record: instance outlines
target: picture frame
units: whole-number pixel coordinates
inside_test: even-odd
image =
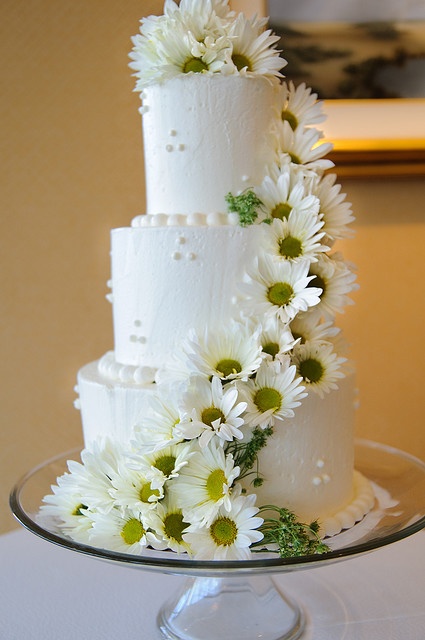
[[[324,110],[328,118],[320,126],[324,133],[325,140],[333,143],[333,150],[328,157],[337,165],[339,175],[344,178],[377,179],[388,177],[406,178],[414,176],[425,176],[425,18],[406,22],[389,22],[362,23],[363,15],[358,15],[359,23],[321,22],[312,20],[310,12],[308,22],[298,23],[287,22],[289,2],[268,2],[264,0],[231,0],[231,8],[237,11],[243,11],[248,15],[271,16],[270,26],[278,35],[283,23],[285,29],[281,48],[293,54],[295,40],[288,33],[313,34],[313,45],[324,42],[332,49],[331,43],[336,42],[334,51],[340,51],[342,46],[355,50],[364,57],[365,29],[374,30],[375,38],[369,37],[370,57],[353,66],[355,70],[364,69],[363,84],[371,79],[371,60],[376,64],[382,61],[389,67],[388,60],[400,52],[399,33],[407,34],[407,40],[413,49],[412,57],[421,62],[417,67],[421,75],[419,83],[410,77],[410,83],[424,94],[412,97],[368,97],[349,96],[345,97],[324,97]],[[339,70],[336,54],[333,60],[318,63],[317,59],[312,61],[311,67],[304,65],[307,70],[305,82],[315,90],[320,68],[325,79],[333,76],[338,77]],[[283,74],[291,80],[290,70],[297,66],[296,61],[288,59],[288,69],[283,68]],[[322,12],[314,11],[322,19],[327,0],[321,0]],[[405,61],[396,59],[394,66],[402,68]],[[349,66],[341,55],[341,68]],[[294,78],[296,84],[303,80],[302,75]],[[330,0],[329,16],[335,6]],[[351,86],[352,93],[357,94],[357,87]],[[350,10],[354,12],[354,4],[350,3]],[[272,4],[274,8],[272,16],[269,11]],[[319,97],[323,98],[319,89]]]

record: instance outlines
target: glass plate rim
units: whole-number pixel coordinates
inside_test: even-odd
[[[10,492],[9,503],[14,516],[23,527],[39,537],[58,546],[103,560],[142,568],[153,571],[157,570],[170,573],[194,574],[202,572],[220,573],[228,571],[243,573],[254,573],[262,570],[287,571],[334,562],[367,553],[396,542],[416,533],[425,528],[425,516],[398,531],[384,537],[330,551],[324,554],[285,558],[276,557],[270,558],[259,557],[246,560],[195,560],[169,552],[169,556],[163,557],[144,555],[138,556],[95,547],[76,542],[70,539],[45,529],[31,518],[20,504],[19,497],[27,482],[41,470],[61,460],[66,461],[81,453],[82,450],[80,446],[58,454],[37,465],[19,478]],[[425,462],[411,454],[392,446],[361,438],[355,438],[355,448],[364,447],[375,449],[407,460],[425,473]]]

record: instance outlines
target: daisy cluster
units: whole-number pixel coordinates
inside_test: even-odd
[[[133,440],[125,445],[105,439],[82,451],[82,463],[70,461],[67,470],[43,501],[42,514],[55,520],[62,532],[79,542],[133,554],[143,554],[149,548],[187,553],[197,559],[247,559],[256,547],[270,540],[279,540],[281,556],[293,550],[281,532],[293,518],[282,519],[284,505],[277,505],[280,525],[262,517],[264,509],[256,506],[255,487],[264,482],[257,456],[274,429],[282,429],[308,394],[315,393],[322,397],[335,388],[346,372],[346,348],[334,319],[351,301],[349,295],[356,287],[354,270],[333,247],[338,239],[350,237],[351,209],[333,174],[325,173],[333,164],[325,158],[330,145],[320,143],[321,133],[313,126],[324,120],[320,102],[307,86],[281,83],[276,161],[260,185],[243,193],[226,195],[230,211],[238,213],[241,225],[257,224],[261,240],[240,288],[237,317],[227,327],[208,327],[201,333],[191,332],[167,369],[159,372],[146,414],[134,430]],[[136,40],[133,67],[138,70],[140,87],[179,72],[264,73],[277,76],[277,56],[272,35],[263,29],[263,21],[233,18],[223,0],[182,0],[179,7],[170,0],[165,3],[165,16],[145,19]],[[310,527],[306,546],[298,541],[298,548],[311,553],[310,533],[319,527]]]
[[[227,0],[181,0],[179,5],[172,0],[165,0],[164,15],[144,18],[141,22],[140,33],[132,38],[134,47],[130,55],[131,60],[130,67],[134,69],[137,78],[136,91],[142,91],[145,86],[163,81],[177,75],[190,73],[255,75],[259,74],[271,77],[280,77],[279,71],[286,63],[280,56],[275,46],[279,38],[272,34],[270,30],[265,30],[266,20],[256,18],[248,19],[242,14],[237,15],[229,9]]]

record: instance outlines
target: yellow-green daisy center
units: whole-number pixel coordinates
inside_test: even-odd
[[[183,516],[181,512],[168,513],[163,522],[164,532],[167,538],[172,539],[179,543],[183,542],[182,534],[188,525],[188,523],[183,520]]]
[[[153,466],[162,472],[166,477],[170,476],[174,469],[176,461],[176,457],[172,455],[165,454],[158,457],[155,461]]]
[[[302,164],[302,159],[301,161],[300,157],[293,153],[289,152],[289,157],[290,155],[291,161],[295,164]]]
[[[324,367],[320,361],[314,358],[309,358],[300,362],[298,368],[299,372],[303,379],[312,383],[318,383],[322,378],[325,371]]]
[[[206,488],[209,498],[214,501],[217,501],[223,497],[223,486],[226,482],[226,477],[222,469],[216,469],[210,473],[207,479],[206,484]]]
[[[270,410],[276,411],[281,407],[282,401],[282,396],[280,392],[274,388],[268,387],[263,387],[256,392],[254,396],[254,403],[257,407],[260,412],[264,413]]]
[[[281,203],[277,204],[271,212],[271,217],[273,218],[277,218],[282,220],[286,218],[287,219],[292,210],[292,206],[289,203],[285,202],[286,203]]]
[[[208,70],[208,65],[200,58],[192,57],[187,60],[184,64],[182,69],[183,73],[187,73],[192,72],[197,73],[201,73],[206,70]]]
[[[232,60],[236,67],[240,72],[243,68],[247,68],[248,71],[252,71],[251,64],[250,60],[244,55],[242,54],[234,53],[232,56]]]
[[[276,356],[279,352],[280,348],[278,343],[274,342],[269,342],[263,345],[262,344],[262,348],[263,352],[268,354],[275,358]]]
[[[125,524],[122,529],[120,533],[122,538],[126,544],[131,545],[136,543],[140,541],[146,532],[143,526],[140,521],[135,518],[130,518]]]
[[[227,517],[219,517],[214,521],[210,527],[210,535],[214,542],[218,546],[229,546],[233,544],[237,537],[238,530],[235,521]]]
[[[292,286],[288,283],[278,282],[269,287],[267,294],[268,300],[274,305],[279,306],[283,306],[287,304],[292,300],[294,293]]]
[[[201,419],[204,424],[211,426],[214,421],[220,419],[222,422],[225,421],[225,417],[222,411],[216,407],[212,406],[203,410],[201,415]]]
[[[302,255],[303,249],[301,241],[297,238],[289,235],[279,240],[279,252],[282,257],[289,259],[293,259],[298,257]]]
[[[87,506],[82,503],[78,504],[80,505],[77,505],[71,515],[78,516],[84,515],[84,510],[87,509]]]
[[[292,130],[295,131],[298,126],[298,120],[295,115],[291,112],[286,109],[282,111],[282,120],[288,122]]]
[[[226,358],[219,361],[216,365],[216,371],[221,375],[219,376],[224,378],[230,375],[236,375],[242,371],[242,367],[240,363],[236,360],[230,358]]]
[[[142,502],[147,503],[149,502],[149,500],[152,496],[159,497],[160,493],[158,489],[152,489],[151,482],[147,482],[142,485],[142,486],[139,491],[139,497]]]

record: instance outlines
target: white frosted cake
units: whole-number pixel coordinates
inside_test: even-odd
[[[198,3],[182,0],[179,6],[167,0],[163,16],[144,19],[131,56],[141,94],[147,201],[146,213],[135,217],[130,227],[112,230],[112,272],[110,301],[113,309],[114,350],[78,371],[78,389],[86,449],[82,465],[58,484],[76,486],[69,478],[80,474],[86,489],[77,501],[78,533],[64,517],[69,534],[102,544],[105,513],[121,514],[120,548],[139,553],[147,546],[187,551],[198,557],[246,557],[247,544],[213,536],[215,524],[232,522],[238,530],[238,513],[249,514],[251,524],[245,537],[251,544],[261,541],[258,508],[265,504],[291,510],[304,522],[318,520],[323,535],[332,535],[362,519],[374,500],[368,482],[353,469],[353,420],[356,400],[355,379],[343,338],[334,323],[356,285],[353,269],[333,247],[338,239],[350,236],[351,210],[324,156],[330,149],[314,126],[323,119],[321,106],[308,88],[285,83],[279,71],[286,63],[276,49],[277,38],[265,29],[265,21],[233,14],[224,0],[202,0]],[[87,488],[105,464],[110,485],[103,502]],[[183,526],[178,534],[170,534],[163,522],[177,513]],[[131,522],[145,532],[128,542],[126,523]],[[126,471],[116,457],[128,448],[131,463]],[[125,481],[134,489],[131,500],[118,497]],[[57,495],[49,501],[57,506]]]

